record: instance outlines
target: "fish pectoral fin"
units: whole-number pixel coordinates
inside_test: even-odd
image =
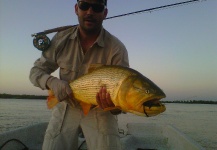
[[[48,90],[47,104],[47,108],[50,109],[52,109],[59,101],[58,100],[54,95],[54,93],[50,90]]]
[[[122,109],[118,106],[114,106],[116,107],[109,107],[102,109],[105,111],[109,111],[117,109]]]
[[[80,102],[80,105],[82,109],[85,116],[88,114],[92,106],[92,104],[84,103],[85,102]]]

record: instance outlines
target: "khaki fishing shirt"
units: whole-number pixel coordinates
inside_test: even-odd
[[[47,50],[43,52],[41,58],[36,60],[33,67],[30,72],[30,81],[36,86],[42,89],[46,89],[46,83],[48,79],[51,75],[49,75],[59,68],[59,75],[61,80],[70,81],[74,80],[80,76],[86,74],[90,65],[95,64],[114,65],[129,66],[128,55],[127,51],[125,47],[122,42],[121,42],[107,31],[103,27],[97,39],[89,50],[84,54],[79,40],[78,27],[76,26],[71,28],[57,33],[53,38],[51,42],[51,46]]]

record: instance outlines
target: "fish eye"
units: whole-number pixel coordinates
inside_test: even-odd
[[[145,89],[144,87],[136,85],[136,87],[134,84],[133,88],[134,86],[135,90],[139,91],[144,92],[147,94],[150,94],[150,90],[149,89]]]

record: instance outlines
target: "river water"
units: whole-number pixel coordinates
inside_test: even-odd
[[[159,115],[154,117],[146,118],[138,116],[131,114],[122,114],[118,116],[119,122],[119,128],[125,129],[126,123],[131,123],[135,122],[140,123],[147,123],[168,124],[173,125],[189,137],[196,141],[203,147],[208,150],[213,150],[217,149],[217,105],[205,104],[166,104],[167,111]],[[45,100],[8,99],[0,99],[0,133],[1,133],[21,127],[30,125],[41,122],[48,122],[51,115],[51,111],[46,108],[46,104]]]

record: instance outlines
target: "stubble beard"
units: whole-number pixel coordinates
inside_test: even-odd
[[[85,19],[81,18],[79,18],[79,23],[81,30],[87,34],[98,34],[102,27],[102,22],[104,21],[98,21],[96,19],[92,26],[89,26],[85,23]]]

